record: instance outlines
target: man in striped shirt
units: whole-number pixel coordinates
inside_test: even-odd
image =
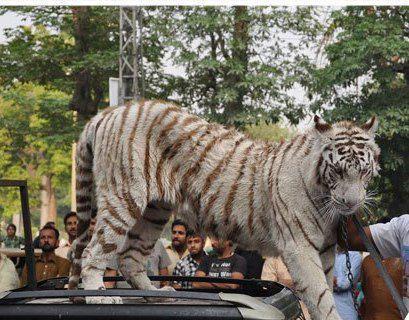
[[[197,269],[199,265],[202,261],[204,256],[206,255],[203,249],[204,248],[205,240],[201,235],[189,230],[186,235],[187,243],[187,247],[189,254],[180,260],[176,265],[173,272],[173,275],[180,276],[194,276]],[[192,288],[192,283],[185,281],[178,282],[174,281],[173,287],[178,288]]]

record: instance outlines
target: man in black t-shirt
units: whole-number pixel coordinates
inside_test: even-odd
[[[243,279],[247,268],[246,261],[244,258],[233,252],[233,245],[232,241],[223,241],[215,239],[210,240],[213,248],[217,256],[205,256],[197,270],[195,276],[199,277],[210,276],[208,277]],[[240,286],[236,284],[220,283],[197,282],[192,284],[194,288],[214,288],[235,289]]]

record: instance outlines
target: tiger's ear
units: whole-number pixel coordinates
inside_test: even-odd
[[[378,127],[378,122],[379,124],[377,117],[374,116],[370,119],[364,124],[360,127],[364,130],[369,134],[374,137],[375,135],[375,133]]]
[[[323,133],[324,133],[332,128],[331,125],[326,122],[317,115],[315,115],[314,118],[315,128],[318,132]]]

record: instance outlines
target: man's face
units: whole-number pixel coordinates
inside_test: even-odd
[[[40,236],[40,248],[41,248],[43,252],[50,252],[54,251],[57,246],[58,248],[58,241],[55,234],[54,230],[49,229],[45,229],[41,231]]]
[[[218,254],[222,254],[224,251],[227,245],[227,242],[225,241],[223,241],[213,238],[212,237],[211,242],[212,247]]]
[[[204,244],[204,242],[202,238],[198,236],[192,236],[187,239],[187,246],[189,253],[193,256],[194,256],[202,252]]]
[[[70,216],[66,221],[65,230],[69,236],[76,238],[77,226],[77,217],[75,216]]]
[[[172,243],[173,247],[177,248],[182,247],[185,245],[186,241],[186,230],[184,226],[180,225],[175,225],[172,230]]]
[[[15,235],[15,231],[13,227],[8,227],[6,231],[7,231],[7,236],[10,237],[14,237]]]

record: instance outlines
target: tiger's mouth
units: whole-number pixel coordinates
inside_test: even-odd
[[[346,216],[356,214],[363,205],[365,201],[365,199],[362,200],[356,203],[351,204],[341,200],[336,197],[332,196],[331,200],[334,206],[341,215],[345,215]]]

